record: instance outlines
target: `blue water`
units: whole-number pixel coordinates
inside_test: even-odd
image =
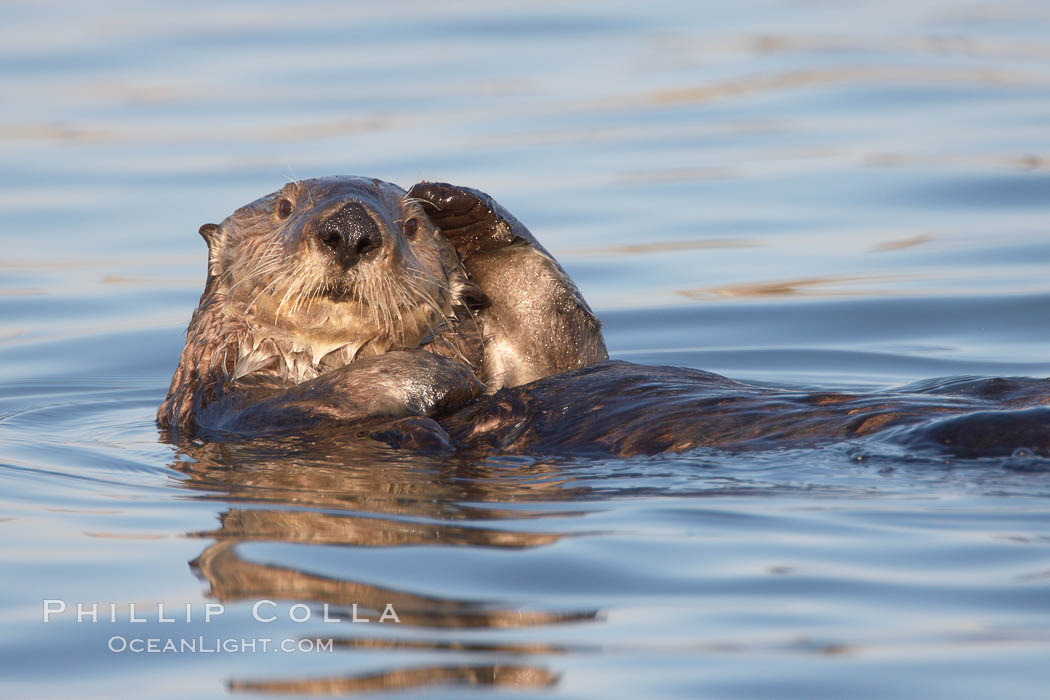
[[[293,178],[359,173],[407,185],[426,178],[485,189],[522,220],[565,265],[600,316],[614,358],[701,368],[744,380],[804,388],[883,390],[938,376],[1050,376],[1050,230],[1050,5],[1034,2],[739,3],[656,0],[647,3],[9,2],[0,7],[0,584],[0,695],[17,698],[216,697],[237,694],[543,698],[1046,697],[1050,689],[1050,462],[1026,456],[965,462],[843,446],[741,455],[712,451],[639,459],[430,458],[360,452],[353,444],[171,447],[153,426],[204,279],[205,249],[195,229]],[[120,640],[196,640],[209,649],[219,640],[256,640],[256,651],[113,652]],[[260,640],[335,640],[330,650],[262,651]],[[75,605],[96,606],[98,621],[76,621]],[[45,600],[68,607],[44,623]],[[401,622],[376,621],[388,602]],[[226,606],[205,623],[206,605]]]

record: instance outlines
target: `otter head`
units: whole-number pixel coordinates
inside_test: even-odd
[[[241,367],[232,374],[242,375],[266,360],[256,352],[263,341],[275,346],[261,355],[306,353],[306,361],[281,373],[298,382],[310,377],[324,358],[333,353],[326,366],[342,365],[360,355],[378,354],[394,348],[415,348],[425,341],[451,317],[469,283],[454,250],[415,201],[396,185],[369,178],[332,177],[294,182],[235,211],[220,224],[206,224],[199,229],[209,247],[209,276],[207,293],[222,298],[224,315],[244,321],[252,335],[240,350]]]

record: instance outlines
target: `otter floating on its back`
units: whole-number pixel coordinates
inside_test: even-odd
[[[158,422],[174,441],[194,435],[216,439],[337,431],[379,440],[396,447],[493,452],[632,454],[682,451],[704,446],[740,449],[795,448],[875,436],[918,451],[946,451],[965,457],[1010,454],[1020,447],[1050,456],[1050,381],[1033,379],[957,378],[928,383],[912,392],[863,394],[797,392],[748,385],[696,370],[608,361],[600,325],[567,275],[521,223],[483,192],[446,184],[421,182],[408,191],[375,179],[335,177],[293,183],[234,212],[220,224],[200,227],[209,249],[208,278]]]
[[[199,433],[254,434],[292,432],[320,421],[352,424],[373,419],[428,415],[479,395],[608,359],[598,322],[567,275],[525,228],[482,193],[424,182],[408,193],[393,184],[366,178],[334,177],[296,182],[239,209],[221,223],[201,226],[210,253],[205,291],[189,325],[187,341],[168,394],[158,413],[158,423],[177,437]]]

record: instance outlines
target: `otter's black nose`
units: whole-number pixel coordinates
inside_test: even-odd
[[[359,202],[350,202],[322,221],[317,230],[317,234],[321,242],[333,252],[338,263],[347,269],[353,266],[363,257],[381,247],[383,241],[381,233],[376,223],[365,208]]]

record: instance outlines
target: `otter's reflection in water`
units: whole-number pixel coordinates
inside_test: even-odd
[[[382,663],[364,673],[325,673],[317,677],[232,679],[231,689],[258,692],[320,694],[374,692],[432,685],[464,684],[543,688],[555,684],[559,676],[548,668],[521,660],[564,651],[545,643],[455,637],[459,634],[589,622],[599,618],[595,609],[545,610],[485,595],[456,596],[448,594],[448,576],[471,577],[454,558],[424,565],[442,570],[445,586],[429,583],[426,569],[398,584],[363,565],[333,565],[329,548],[315,561],[325,561],[325,573],[308,570],[296,557],[281,562],[281,546],[267,548],[267,561],[255,561],[241,551],[250,543],[307,547],[316,555],[323,548],[340,547],[338,562],[354,562],[357,548],[384,548],[404,565],[424,548],[466,548],[480,552],[525,552],[557,543],[568,534],[536,528],[546,516],[570,517],[579,513],[540,507],[540,502],[576,500],[587,495],[587,489],[571,485],[552,463],[531,461],[477,461],[399,453],[368,442],[339,442],[330,440],[290,439],[233,444],[192,444],[183,447],[175,467],[189,478],[182,483],[201,497],[239,504],[221,512],[219,528],[189,535],[213,541],[189,564],[210,587],[209,596],[225,604],[266,600],[309,605],[347,623],[328,625],[335,654],[382,650]],[[355,615],[377,619],[389,604],[396,612],[400,625],[383,625],[382,634],[375,634],[376,625],[350,625]],[[419,664],[421,652],[435,655],[439,662]],[[395,661],[402,652],[413,661],[403,665]],[[464,663],[442,663],[451,654]],[[492,526],[503,521],[520,529]]]
[[[557,682],[558,676],[544,669],[530,666],[457,666],[453,667],[436,667],[396,670],[369,675],[305,680],[251,682],[247,681],[233,681],[229,687],[233,690],[260,692],[325,695],[402,690],[415,687],[440,684],[459,684],[499,686],[518,688],[539,688],[552,686]]]

